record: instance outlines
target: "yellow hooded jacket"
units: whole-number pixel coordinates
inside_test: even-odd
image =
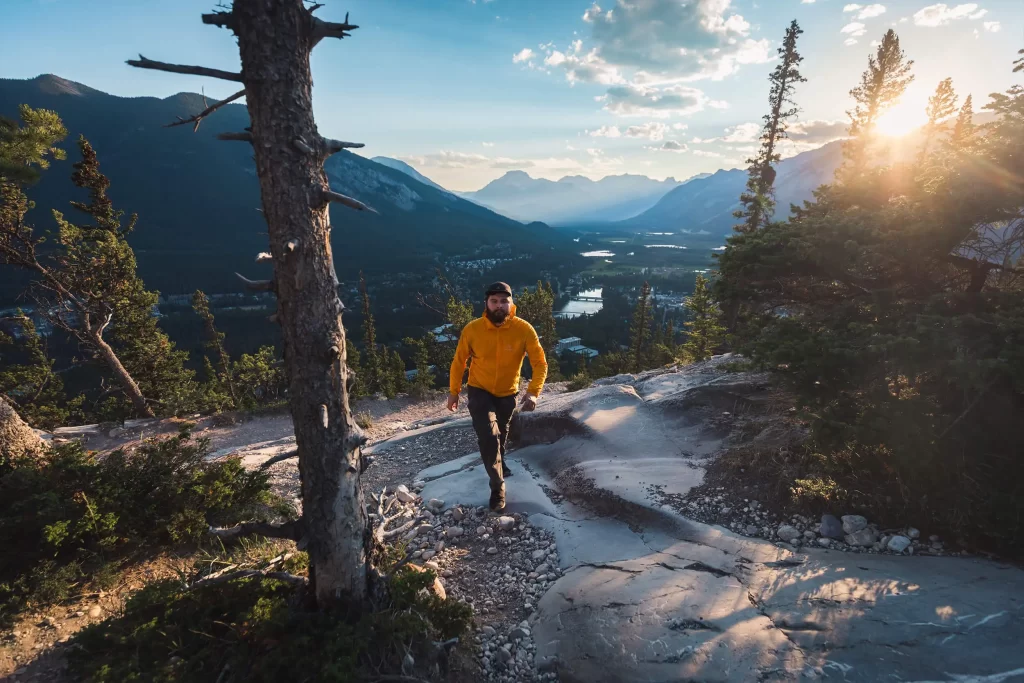
[[[516,316],[516,307],[513,303],[509,316],[501,326],[496,326],[484,315],[468,323],[462,331],[450,372],[450,393],[459,394],[467,360],[471,359],[468,384],[486,391],[497,397],[503,397],[518,394],[523,358],[528,354],[533,374],[527,392],[535,397],[540,395],[547,375],[547,361],[537,334],[531,324]]]

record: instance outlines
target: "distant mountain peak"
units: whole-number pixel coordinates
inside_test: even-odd
[[[82,84],[51,74],[42,74],[30,80],[36,84],[41,92],[52,95],[61,95],[82,96],[96,94],[100,92]]]

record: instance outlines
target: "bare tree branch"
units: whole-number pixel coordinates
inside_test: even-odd
[[[326,22],[315,17],[312,17],[313,23],[313,44],[315,45],[324,38],[340,38],[350,37],[349,32],[359,28],[359,25],[348,24],[348,14],[347,12],[345,21],[340,23],[332,22]]]
[[[240,141],[252,143],[253,140],[251,132],[224,132],[216,135],[216,139],[224,141]]]
[[[349,142],[331,139],[324,139],[323,141],[326,149],[329,154],[333,154],[348,148],[361,148],[366,147],[364,143]]]
[[[357,200],[342,194],[329,190],[323,190],[323,196],[326,201],[331,201],[336,202],[353,209],[363,211],[370,211],[374,213],[379,213],[374,209],[363,203]]]
[[[240,279],[247,289],[254,291],[273,291],[274,287],[273,280],[250,280],[236,272],[235,275]]]
[[[234,30],[235,28],[235,18],[232,12],[219,12],[208,13],[202,15],[202,23],[209,25],[213,25]]]
[[[304,585],[308,582],[307,578],[291,574],[287,572],[270,572],[262,570],[250,569],[252,570],[242,570],[222,575],[214,579],[203,579],[189,586],[190,591],[192,589],[220,584],[239,579],[256,577],[276,579],[290,583],[294,585]]]
[[[298,456],[298,449],[288,451],[272,457],[261,464],[259,469],[264,470],[278,463]]]
[[[165,127],[172,127],[194,122],[193,132],[197,131],[203,118],[207,116],[223,106],[240,98],[246,94],[244,89],[220,101],[208,106],[200,112],[188,118],[181,118],[180,116],[178,121],[165,125]]]
[[[304,524],[302,518],[282,524],[273,524],[261,522],[248,522],[229,528],[218,528],[210,527],[210,533],[226,542],[235,541],[244,536],[253,535],[258,535],[270,538],[279,538],[297,541],[301,538]]]
[[[164,63],[148,59],[140,54],[138,60],[127,60],[127,64],[139,68],[149,69],[182,74],[189,74],[217,78],[230,81],[243,82],[242,74],[224,71],[205,67]]]

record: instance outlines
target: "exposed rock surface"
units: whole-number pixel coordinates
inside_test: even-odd
[[[1024,571],[981,559],[895,556],[876,552],[909,552],[910,532],[880,532],[865,519],[846,519],[848,530],[836,519],[828,534],[870,543],[855,550],[842,541],[818,536],[819,524],[812,519],[775,520],[749,500],[741,513],[763,521],[753,531],[779,542],[744,537],[727,529],[693,521],[658,495],[683,496],[703,481],[703,466],[726,444],[730,431],[724,406],[762,400],[764,377],[722,372],[719,359],[680,370],[613,378],[589,389],[546,399],[534,413],[521,415],[514,431],[523,446],[508,458],[519,476],[508,481],[508,514],[527,513],[532,524],[551,532],[557,544],[561,576],[540,600],[524,627],[532,635],[537,673],[556,672],[562,681],[752,681],[785,680],[1024,682],[1024,658],[1016,644],[1024,639]],[[475,454],[422,471],[425,497],[476,508],[487,504],[486,478]],[[709,503],[717,512],[734,513],[731,502]],[[492,648],[498,662],[509,658]]]

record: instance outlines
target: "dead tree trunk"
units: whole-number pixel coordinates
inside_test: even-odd
[[[94,347],[97,353],[108,367],[137,412],[142,417],[154,417],[154,412],[147,402],[140,388],[134,379],[123,365],[111,346],[103,338],[103,332],[106,327],[106,322],[99,330],[87,329],[86,334],[87,339]],[[88,313],[83,313],[83,318],[88,322]]]
[[[367,517],[360,486],[359,441],[348,403],[345,337],[331,251],[327,193],[329,188],[322,162],[327,155],[313,119],[309,57],[315,43],[314,20],[299,0],[253,0],[235,3],[233,11],[241,56],[264,216],[268,223],[290,395],[302,483],[304,526],[315,594],[319,603],[345,597],[362,603],[367,597]]]
[[[26,423],[21,418],[4,397],[0,395],[0,465],[15,458],[42,451],[43,443],[32,428]]]
[[[245,281],[248,288],[276,292],[279,310],[271,319],[281,325],[302,488],[303,520],[278,527],[259,525],[250,528],[263,535],[300,539],[309,553],[311,582],[319,605],[342,601],[362,606],[369,599],[369,552],[372,541],[360,486],[362,433],[355,424],[349,409],[345,335],[330,242],[329,203],[333,201],[355,210],[372,210],[361,202],[330,191],[322,165],[327,155],[362,144],[325,139],[319,135],[312,114],[310,52],[322,38],[345,38],[356,26],[319,20],[300,0],[249,0],[235,2],[231,11],[203,15],[203,22],[231,29],[238,38],[242,65],[240,74],[199,67],[163,63],[142,58],[128,62],[134,66],[178,73],[189,73],[242,82],[251,120],[250,131],[218,135],[220,139],[252,143],[262,198],[262,211],[267,223],[275,278],[268,282]],[[187,120],[198,125],[202,117],[241,95],[236,94]]]

